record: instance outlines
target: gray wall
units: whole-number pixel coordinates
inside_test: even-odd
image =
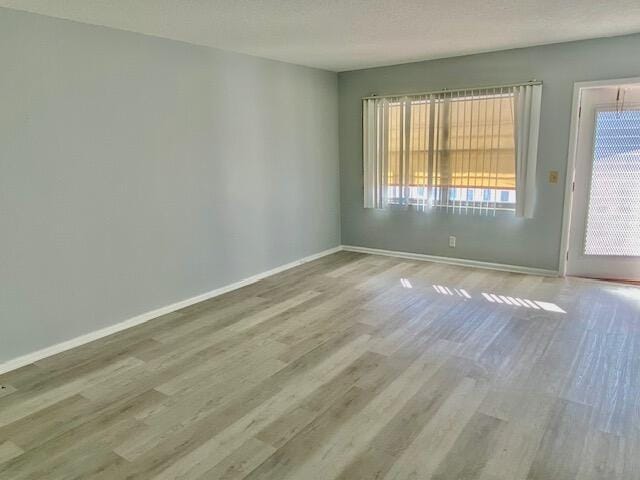
[[[121,321],[340,244],[336,74],[150,37],[0,8],[0,362]]]
[[[557,270],[559,255],[567,152],[570,123],[573,82],[640,76],[640,35],[634,35],[521,49],[348,72],[339,73],[342,244],[454,257]],[[538,199],[535,218],[527,220],[511,216],[479,217],[397,210],[365,210],[362,205],[362,187],[361,97],[372,93],[381,94],[406,93],[450,88],[513,83],[536,78],[544,82],[539,150]],[[546,179],[550,170],[559,170],[561,175],[558,185],[549,184]],[[454,250],[448,247],[448,235],[457,235],[457,246]]]

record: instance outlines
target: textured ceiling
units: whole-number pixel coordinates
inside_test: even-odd
[[[300,64],[338,71],[550,43],[640,32],[640,0],[425,0],[125,0],[0,0],[2,6],[93,24],[106,26]]]

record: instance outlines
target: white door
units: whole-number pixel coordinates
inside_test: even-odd
[[[640,280],[640,86],[626,88],[608,87],[584,89],[582,93],[575,172],[575,179],[567,268],[567,274],[594,278]]]

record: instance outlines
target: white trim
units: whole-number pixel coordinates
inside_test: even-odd
[[[0,364],[0,375],[65,351],[141,324],[158,317],[246,286],[278,273],[343,250],[364,253],[382,255],[456,265],[545,276],[558,276],[557,271],[520,266],[502,264],[455,258],[386,250],[354,246],[342,245],[303,258],[252,276],[239,281],[187,299],[144,313],[115,324],[10,360]]]
[[[573,199],[573,190],[572,186],[574,179],[576,157],[579,126],[579,119],[578,114],[581,98],[582,89],[602,87],[616,85],[635,84],[640,83],[640,77],[632,77],[618,79],[575,82],[573,90],[573,98],[571,114],[571,122],[569,140],[569,146],[567,158],[564,204],[563,211],[559,265],[559,275],[565,276],[567,267],[567,262],[566,258],[569,244],[569,235],[571,223],[571,215]]]
[[[535,275],[557,277],[558,271],[521,266],[486,262],[466,259],[436,256],[407,252],[394,251],[356,246],[343,245],[341,249],[348,251],[389,256],[403,258],[455,265],[495,270]]]
[[[158,317],[215,297],[251,284],[270,276],[303,264],[343,250],[341,246],[332,248],[274,268],[239,281],[187,299],[141,314],[118,323],[33,352],[7,361],[0,364],[0,374],[8,372],[62,352],[146,322]]]
[[[575,159],[577,148],[577,144],[579,124],[579,116],[578,116],[581,99],[581,88],[578,82],[574,83],[570,130],[565,185],[564,201],[562,221],[561,240],[559,264],[559,274],[564,277],[566,272],[568,245],[569,234],[573,197],[573,185],[575,174]]]

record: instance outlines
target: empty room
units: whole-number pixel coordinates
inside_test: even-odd
[[[640,3],[636,0],[497,0],[489,2],[430,0],[0,0],[0,480],[268,480],[640,480]]]

